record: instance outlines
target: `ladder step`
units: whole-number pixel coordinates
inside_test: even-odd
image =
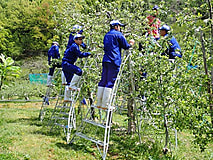
[[[157,115],[155,116],[160,115],[161,115],[161,113],[152,113],[152,115]]]
[[[66,109],[71,107],[65,106],[55,106],[58,108],[65,108]]]
[[[62,117],[51,117],[54,119],[67,120],[68,120],[68,118]]]
[[[57,123],[53,123],[56,125],[64,128],[68,128],[68,125],[64,125]],[[71,125],[69,128],[73,128]]]
[[[49,99],[56,99],[56,97],[49,97]]]
[[[82,132],[76,132],[75,134],[80,137],[95,143],[101,146],[104,146],[104,143],[102,141],[98,140],[95,139],[91,137],[87,137],[86,135],[81,133]],[[107,145],[107,144],[106,143],[106,145]]]
[[[106,128],[106,125],[101,124],[94,121],[93,120],[83,119],[84,122],[97,126],[104,128]]]
[[[67,115],[69,115],[69,113],[64,112],[60,112],[60,114]]]
[[[99,108],[97,106],[93,105],[91,105],[91,109],[92,108],[100,109],[104,111],[108,111],[108,107],[107,109]],[[110,109],[113,110],[116,108],[112,106],[111,105]]]
[[[72,100],[68,101],[65,102],[64,100],[64,104],[75,103],[75,100]]]
[[[107,111],[107,108],[106,110],[101,108],[96,107],[98,106],[92,105],[91,104],[91,108],[101,109],[102,110]]]

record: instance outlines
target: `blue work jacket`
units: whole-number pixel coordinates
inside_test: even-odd
[[[69,63],[74,64],[79,56],[79,58],[87,57],[92,53],[86,52],[84,52],[84,53],[80,51],[79,46],[74,42],[69,48],[65,50],[63,59],[61,60],[63,61],[67,61]]]
[[[48,60],[50,63],[51,59],[59,59],[60,58],[59,47],[55,45],[52,45],[50,49],[48,51]]]
[[[115,66],[120,66],[121,64],[121,49],[129,49],[131,46],[126,40],[124,36],[123,36],[121,32],[114,30],[116,29],[111,29],[104,37],[104,42],[103,40],[104,46],[104,51],[105,53],[103,58],[103,62],[107,62],[117,65]]]
[[[74,36],[76,33],[75,32],[71,32],[69,36],[68,44],[67,45],[66,49],[68,49],[74,42]],[[81,44],[82,48],[86,49],[86,45],[83,43]],[[79,32],[79,34],[80,34],[80,33]]]
[[[168,55],[169,57],[169,59],[175,59],[175,57],[179,57],[180,58],[182,57],[181,53],[181,49],[177,41],[173,35],[170,41],[169,39],[167,42],[168,46],[167,44],[167,49],[164,54],[163,52],[162,55]],[[166,38],[170,35],[167,34],[163,37]]]

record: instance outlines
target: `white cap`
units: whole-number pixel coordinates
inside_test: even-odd
[[[82,26],[75,24],[77,25],[74,25],[72,29],[75,30],[81,30],[82,28]]]
[[[80,38],[84,39],[86,37],[81,34],[76,34],[73,39],[74,41],[76,38]]]
[[[158,29],[160,30],[164,30],[169,31],[170,29],[171,28],[167,25],[165,24]]]
[[[116,20],[112,20],[110,23],[110,25],[114,26],[118,25],[123,26],[125,26],[125,24],[122,24],[120,21]]]
[[[59,46],[59,43],[55,41],[54,42],[53,40],[52,45],[55,44],[58,46]]]

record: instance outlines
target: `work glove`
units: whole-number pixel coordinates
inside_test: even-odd
[[[182,55],[180,54],[176,54],[177,57],[182,58]]]
[[[83,30],[81,30],[77,33],[82,34],[83,32]]]
[[[86,55],[89,56],[92,54],[89,52],[85,52]]]
[[[81,47],[84,49],[88,48],[87,47],[87,45],[83,43],[82,42]]]

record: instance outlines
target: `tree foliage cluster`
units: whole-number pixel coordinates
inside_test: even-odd
[[[34,55],[38,55],[47,50],[47,45],[48,41],[53,39],[55,34],[54,32],[55,24],[56,24],[52,17],[53,17],[54,13],[53,4],[54,4],[52,0],[36,1],[22,0],[18,1],[8,0],[4,0],[0,2],[0,7],[1,11],[0,16],[0,31],[1,29],[0,37],[1,43],[0,48],[0,52],[5,55],[10,56],[14,59],[19,59],[25,57]]]
[[[174,127],[180,130],[186,129],[190,129],[196,138],[196,142],[204,149],[206,144],[212,141],[212,111],[211,107],[212,103],[212,86],[207,90],[212,80],[211,74],[212,68],[212,40],[211,30],[212,20],[210,17],[208,1],[204,0],[131,0],[119,0],[115,1],[111,0],[43,0],[23,0],[17,1],[7,0],[3,0],[0,4],[1,9],[0,18],[1,39],[0,50],[3,54],[15,58],[28,55],[34,53],[39,54],[48,49],[53,40],[59,41],[61,54],[63,54],[71,28],[75,23],[84,26],[85,43],[92,48],[97,48],[92,54],[103,53],[102,49],[97,47],[102,45],[104,35],[109,29],[109,22],[113,19],[118,19],[127,25],[123,31],[124,34],[128,40],[132,38],[136,40],[136,44],[134,48],[134,52],[129,63],[133,66],[133,70],[132,75],[137,89],[133,92],[126,94],[134,97],[145,93],[147,97],[147,104],[150,112],[157,111],[169,115],[174,123]],[[160,7],[159,17],[163,23],[166,23],[172,27],[172,33],[179,42],[182,49],[183,59],[177,59],[174,65],[168,62],[166,57],[159,58],[161,50],[151,43],[151,40],[145,38],[143,34],[146,30],[147,26],[144,20],[146,16],[152,13],[151,8],[156,4]],[[83,91],[87,91],[98,83],[88,78],[101,76],[93,72],[85,77],[85,85]],[[141,80],[140,68],[148,73],[148,77],[145,81]],[[144,56],[138,50],[138,42],[142,42],[144,49]],[[198,65],[197,69],[186,70],[190,61],[190,66]],[[130,79],[123,82],[122,88],[130,85]],[[157,53],[151,56],[151,51]],[[206,66],[202,65],[206,59]]]
[[[133,77],[129,72],[129,77],[134,78],[138,89],[134,92],[127,95],[135,97],[146,92],[148,98],[147,103],[151,112],[155,111],[160,112],[164,115],[171,115],[171,118],[174,123],[174,127],[180,130],[186,129],[190,129],[196,138],[196,142],[200,145],[201,149],[204,150],[207,143],[212,142],[212,98],[211,100],[212,90],[208,92],[208,86],[212,79],[210,75],[212,69],[211,52],[211,21],[208,11],[209,7],[207,1],[199,1],[195,0],[191,1],[178,1],[174,0],[170,1],[142,1],[138,0],[130,1],[124,1],[91,1],[81,1],[81,3],[70,1],[64,7],[61,5],[56,5],[56,21],[61,24],[55,29],[61,38],[62,45],[66,44],[67,38],[69,34],[68,30],[75,24],[84,25],[86,38],[85,41],[89,41],[91,45],[102,45],[103,37],[105,33],[109,30],[109,22],[113,19],[118,19],[127,24],[123,32],[127,39],[133,38],[138,42],[142,42],[145,48],[145,56],[140,57],[140,53],[137,49],[138,45],[136,44],[132,58],[131,64],[133,65]],[[182,48],[183,58],[176,60],[175,67],[170,64],[166,58],[158,58],[162,50],[150,44],[150,40],[145,39],[143,34],[146,30],[147,26],[144,21],[147,15],[152,13],[151,9],[154,4],[158,4],[161,8],[159,16],[162,22],[168,24],[173,28],[172,33],[177,39]],[[145,69],[149,76],[146,81],[142,81],[139,68]],[[204,51],[201,44],[202,39],[206,54],[205,59],[208,61],[205,67],[203,55]],[[90,82],[86,88],[92,88],[95,82],[88,79],[84,82]],[[197,65],[198,69],[186,69],[190,66],[194,66]],[[130,85],[130,79],[127,80],[124,86]],[[149,57],[151,51],[158,54]],[[95,53],[99,52],[103,53],[102,49],[97,49]],[[92,77],[98,76],[93,73]],[[207,75],[205,72],[206,68],[208,71]],[[162,127],[165,124],[159,123]],[[195,44],[199,41],[199,45]]]

